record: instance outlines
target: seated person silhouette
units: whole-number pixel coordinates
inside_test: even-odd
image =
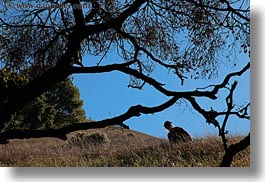
[[[164,127],[168,130],[169,130],[168,136],[169,142],[173,144],[181,142],[185,142],[192,141],[192,138],[191,137],[183,128],[179,127],[174,127],[174,126],[171,121],[167,121],[164,123]]]

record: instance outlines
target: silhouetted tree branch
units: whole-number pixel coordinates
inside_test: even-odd
[[[234,82],[231,87],[229,95],[226,97],[227,109],[227,114],[226,112],[225,117],[223,121],[222,126],[219,131],[219,135],[221,136],[223,142],[223,146],[226,153],[228,149],[226,136],[224,135],[228,134],[228,131],[225,130],[226,126],[227,123],[230,115],[229,113],[231,112],[234,107],[233,102],[233,94],[237,85],[237,82]]]
[[[239,152],[244,150],[245,149],[250,146],[250,135],[249,133],[247,137],[246,137],[238,143],[234,144],[232,144],[228,147],[227,151],[226,151],[222,161],[220,165],[220,167],[230,167],[234,156]]]
[[[121,115],[116,117],[95,122],[77,123],[72,124],[62,128],[57,129],[35,130],[20,130],[18,129],[5,131],[0,133],[0,143],[3,144],[7,144],[9,139],[19,139],[32,138],[51,137],[60,138],[58,139],[66,140],[67,138],[67,134],[74,131],[89,129],[97,128],[101,128],[112,125],[119,125],[124,126],[123,122],[127,120],[132,117],[138,117],[142,114],[153,114],[157,112],[160,112],[173,105],[179,98],[180,97],[172,97],[171,99],[164,103],[160,105],[153,107],[147,107],[139,105],[136,105],[129,108],[128,111]]]
[[[235,90],[237,85],[237,84],[236,80],[231,86],[232,87],[228,90],[230,91],[227,97],[226,96],[227,110],[226,112],[219,112],[212,109],[209,111],[204,110],[196,101],[193,97],[186,97],[187,100],[192,104],[193,108],[203,115],[206,120],[207,123],[212,124],[216,127],[217,127],[219,132],[219,136],[221,137],[225,153],[222,162],[220,166],[223,167],[230,167],[234,156],[239,152],[250,146],[250,134],[238,143],[232,144],[228,147],[227,141],[226,134],[228,134],[228,131],[226,131],[226,127],[228,120],[231,115],[235,115],[241,118],[249,119],[250,116],[248,115],[247,111],[250,104],[248,104],[244,107],[240,109],[237,111],[231,111],[234,109],[233,96]],[[237,74],[232,73],[227,76],[222,83],[223,87],[217,86],[214,88],[225,88],[226,84],[228,84],[228,77],[237,75]],[[216,118],[217,116],[221,116],[221,114],[225,116],[221,126]],[[246,71],[246,67],[241,70],[242,71],[236,72],[240,75],[243,73],[242,70]]]

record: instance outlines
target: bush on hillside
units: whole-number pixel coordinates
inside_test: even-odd
[[[78,132],[73,136],[72,136],[68,142],[69,144],[76,145],[83,145],[85,144],[101,146],[103,145],[107,145],[111,142],[110,141],[106,134],[98,131],[96,132],[88,133],[82,132]]]

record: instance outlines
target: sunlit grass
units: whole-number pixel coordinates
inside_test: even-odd
[[[100,130],[107,133],[110,140],[109,145],[93,145],[93,144],[80,141],[80,143],[72,143],[50,138],[19,140],[15,140],[6,145],[0,145],[0,166],[34,166],[42,167],[46,166],[63,167],[136,167],[140,167],[144,166],[149,167],[215,167],[219,166],[224,153],[221,141],[219,138],[209,136],[205,138],[197,139],[191,142],[172,146],[166,140],[156,138],[139,133],[131,131],[117,133],[116,130]],[[232,166],[239,167],[250,167],[250,148],[248,147],[247,149],[237,154],[234,159]],[[233,137],[229,139],[230,143],[240,140],[241,137]]]

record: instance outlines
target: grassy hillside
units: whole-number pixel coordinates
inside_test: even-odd
[[[56,166],[60,167],[69,166],[79,166],[94,167],[98,166],[102,167],[106,166],[111,167],[133,167],[148,166],[152,167],[156,166],[161,167],[181,167],[198,166],[202,167],[219,166],[223,155],[223,151],[222,144],[219,138],[209,137],[202,139],[196,139],[192,142],[174,146],[170,146],[167,140],[157,138],[135,131],[122,129],[117,127],[109,127],[101,129],[84,131],[69,134],[67,142],[58,139],[50,138],[19,140],[12,140],[10,144],[4,145],[0,145],[0,166]],[[247,149],[237,154],[233,162],[232,166],[245,167],[250,167],[250,148]],[[99,139],[95,137],[91,139],[91,133],[99,132],[107,138]],[[234,137],[229,140],[232,142],[238,141],[241,137]]]

